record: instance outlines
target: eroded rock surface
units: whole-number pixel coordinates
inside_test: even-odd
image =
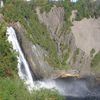
[[[74,21],[73,24],[72,31],[75,38],[75,42],[77,47],[84,51],[87,55],[90,55],[90,51],[94,48],[96,51],[97,53],[100,49],[100,18],[96,19],[91,18],[89,19],[84,18],[83,20],[79,21]]]
[[[28,39],[25,34],[26,34],[26,31],[19,22],[17,22],[13,24],[10,24],[15,28],[17,35],[19,41],[25,56],[30,66],[30,68],[33,74],[33,78],[35,74],[35,77],[39,79],[39,78],[42,79],[42,78],[45,79],[49,79],[47,78],[51,79],[55,79],[59,77],[64,77],[64,76],[68,77],[66,76],[71,77],[71,76],[74,77],[75,75],[75,78],[77,74],[80,74],[78,73],[73,72],[75,73],[72,72],[74,71],[70,71],[70,74],[68,71],[64,70],[57,70],[57,69],[55,70],[49,65],[46,59],[47,55],[48,57],[48,52],[46,51],[38,45],[36,43],[35,45],[29,40]]]
[[[32,42],[26,38],[25,34],[26,32],[24,28],[23,28],[19,22],[15,23],[14,23],[13,27],[14,27],[17,33],[17,36],[22,48],[26,58],[27,58],[29,64],[31,69],[32,69],[32,71],[37,78],[44,78],[51,77],[51,73],[53,73],[52,67],[50,67],[48,63],[45,59],[46,58],[46,54],[47,54],[45,50],[44,50],[38,45],[37,45],[32,44]]]
[[[80,73],[82,75],[86,74],[89,75],[90,75],[91,72],[90,65],[91,58],[85,53],[85,51],[78,46],[77,45],[77,44],[79,40],[79,39],[77,39],[75,34],[76,34],[75,28],[76,30],[80,29],[75,25],[77,24],[73,24],[71,32],[69,34],[63,31],[62,32],[62,28],[64,31],[64,11],[63,7],[58,7],[54,6],[50,11],[51,12],[46,13],[46,12],[41,13],[39,8],[36,9],[36,10],[38,17],[39,21],[45,25],[46,25],[47,28],[50,34],[52,39],[54,40],[57,47],[58,53],[58,54],[60,57],[60,58],[65,55],[67,56],[66,53],[68,53],[68,59],[66,59],[66,64],[69,64],[72,70],[73,69],[77,69]],[[78,12],[75,10],[73,12],[72,10],[72,14],[71,19],[70,17],[71,22],[75,23],[75,22],[74,20],[73,22],[73,17],[75,21],[75,14]],[[79,43],[82,47],[82,44],[86,45],[83,43],[81,42],[81,38]],[[77,49],[79,49],[79,53],[77,55]],[[62,46],[66,47],[62,50]]]
[[[39,21],[45,25],[46,25],[47,28],[49,32],[51,37],[55,42],[56,46],[57,44],[58,55],[61,55],[62,51],[61,53],[61,49],[60,46],[63,39],[63,36],[61,34],[61,29],[63,28],[64,18],[64,11],[63,7],[57,7],[55,6],[51,8],[50,12],[46,13],[46,12],[41,13],[39,8],[36,9],[36,10],[38,17]]]

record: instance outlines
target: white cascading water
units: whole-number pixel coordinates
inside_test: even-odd
[[[3,0],[1,0],[0,3],[0,8],[4,7],[4,3]]]
[[[30,0],[25,0],[28,1],[32,1]]]
[[[7,33],[6,33],[8,36],[8,41],[12,43],[13,49],[17,51],[19,54],[19,56],[17,56],[18,62],[18,73],[21,79],[24,80],[29,89],[32,89],[34,86],[32,75],[31,75],[28,63],[27,62],[21,49],[17,39],[16,34],[13,28],[11,27],[7,27]],[[25,69],[26,74],[23,74],[22,70],[21,66],[22,68],[22,63]]]
[[[49,80],[51,81],[43,81],[45,82],[41,81],[34,81],[32,75],[31,74],[31,70],[30,72],[29,66],[24,56],[23,51],[22,51],[18,41],[17,38],[15,30],[11,27],[7,27],[7,32],[6,33],[8,37],[8,41],[12,44],[13,48],[13,49],[17,51],[19,56],[17,56],[18,62],[18,67],[17,65],[18,69],[18,72],[19,76],[23,81],[24,79],[25,84],[27,85],[29,90],[36,89],[45,88],[49,89],[53,88],[57,88],[56,87],[55,81],[51,80],[53,81]]]

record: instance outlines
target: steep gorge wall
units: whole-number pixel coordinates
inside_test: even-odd
[[[80,41],[86,38],[81,34],[83,34],[85,30],[86,31],[88,30],[87,34],[91,34],[91,30],[90,32],[86,27],[84,31],[84,29],[81,25],[79,26],[73,23],[76,21],[72,22],[73,26],[71,26],[71,30],[69,33],[63,30],[66,30],[66,28],[64,25],[65,22],[64,17],[64,8],[62,7],[57,7],[55,6],[51,8],[51,10],[47,13],[45,12],[41,13],[39,8],[36,9],[36,11],[39,21],[47,27],[48,31],[50,34],[51,39],[55,42],[56,47],[58,56],[60,59],[61,60],[65,58],[66,63],[65,68],[65,70],[61,71],[57,70],[55,71],[48,63],[46,59],[46,56],[48,56],[48,51],[45,50],[38,45],[37,44],[33,45],[33,43],[25,37],[25,33],[27,33],[25,29],[21,25],[19,22],[15,23],[13,26],[17,32],[18,34],[18,38],[20,42],[25,53],[25,55],[29,63],[34,74],[40,78],[46,78],[50,77],[52,78],[61,76],[65,75],[66,77],[67,73],[66,71],[67,69],[67,65],[71,66],[69,68],[69,69],[78,70],[80,75],[91,75],[92,71],[91,70],[91,58],[90,54],[87,54],[86,51],[79,46],[77,45],[78,41],[81,46],[87,44],[85,41],[85,44],[81,42],[83,41]],[[79,32],[78,34],[81,38],[76,39],[77,32]],[[80,23],[81,23],[81,21],[79,22],[78,20],[77,24]],[[87,41],[88,39],[90,37],[87,37]],[[87,48],[85,47],[85,49],[89,49]],[[90,24],[89,28],[91,26]],[[78,28],[81,27],[81,29]],[[95,26],[94,29],[96,29]],[[91,42],[91,40],[88,41]],[[76,30],[78,31],[75,31]],[[62,68],[62,65],[61,66]]]
[[[46,25],[51,37],[55,42],[57,48],[58,54],[59,55],[61,55],[62,52],[61,51],[60,45],[62,41],[63,37],[61,36],[60,35],[61,30],[63,26],[64,20],[64,9],[62,7],[58,7],[58,9],[55,5],[53,8],[51,8],[50,12],[46,13],[47,12],[40,13],[40,9],[38,7],[36,10],[38,17],[38,18],[40,21],[42,23]]]
[[[41,79],[39,78],[44,78],[51,77],[51,73],[53,73],[53,71],[52,66],[51,68],[47,62],[46,60],[45,62],[45,57],[47,53],[46,52],[46,51],[42,49],[39,45],[36,45],[32,44],[32,42],[27,38],[26,37],[26,31],[19,22],[17,22],[13,24],[13,26],[15,29],[17,33],[17,36],[22,48],[26,58],[27,59],[33,74],[36,76],[34,77]]]
[[[96,49],[94,48],[96,47],[94,47],[90,48],[89,52],[87,55],[86,50],[92,45],[88,45],[88,47],[86,47],[83,46],[86,44],[85,37],[86,36],[88,41],[90,42],[88,43],[94,44],[96,46],[92,40],[90,40],[88,35],[93,33],[93,32],[91,33],[91,29],[88,29],[88,27],[91,27],[90,23],[89,25],[87,24],[86,26],[87,28],[83,28],[85,27],[81,25],[79,26],[73,23],[76,23],[74,22],[76,21],[72,22],[73,26],[71,26],[71,30],[70,33],[67,33],[65,30],[63,33],[62,29],[63,30],[67,27],[64,27],[64,9],[63,7],[59,7],[53,6],[55,7],[52,7],[50,11],[47,13],[45,12],[41,13],[39,8],[36,9],[36,10],[38,17],[39,21],[45,25],[46,25],[47,28],[49,33],[50,33],[51,38],[54,40],[57,48],[58,54],[58,56],[62,59],[63,56],[61,55],[67,56],[66,51],[68,54],[68,58],[66,60],[66,64],[69,64],[71,69],[74,69],[79,70],[80,74],[83,75],[90,75],[92,74],[91,67],[91,59],[92,59],[90,55],[90,52],[92,48]],[[89,32],[84,34],[88,34],[84,36],[82,35],[81,34],[87,31],[87,32]],[[94,31],[98,28],[94,27],[93,29]],[[85,24],[83,21],[80,21],[81,24],[81,22]],[[85,42],[82,43],[82,40],[84,40]],[[97,23],[95,19],[94,23]],[[66,47],[62,49],[62,46]],[[85,47],[84,48],[85,48],[85,50],[81,48]],[[80,44],[80,46],[76,45],[79,44]],[[76,22],[77,24],[80,22]],[[95,37],[94,35],[91,37]],[[78,38],[78,36],[80,36],[80,38]],[[92,23],[91,20],[90,22]],[[81,33],[77,33],[78,32],[79,32]],[[79,35],[78,35],[76,34],[80,34]],[[81,30],[80,28],[81,26]],[[76,30],[78,31],[75,31]],[[77,39],[76,37],[77,36]]]
[[[77,76],[78,72],[72,71],[68,72],[70,71],[65,70],[61,70],[55,69],[49,65],[49,64],[46,59],[48,55],[48,52],[46,51],[41,47],[37,44],[33,44],[29,39],[26,34],[26,31],[22,25],[18,22],[12,24],[11,22],[11,26],[13,26],[16,31],[17,36],[22,49],[27,60],[30,66],[31,72],[32,70],[33,77],[35,77],[37,79],[55,79],[59,77],[66,77],[70,75],[71,76]]]
[[[74,35],[75,39],[75,43],[78,48],[79,48],[83,51],[84,51],[85,58],[87,55],[87,58],[85,59],[87,59],[85,63],[90,64],[87,66],[83,68],[88,69],[89,69],[89,65],[90,66],[90,69],[92,73],[93,71],[96,75],[97,73],[100,74],[100,68],[99,61],[100,57],[99,59],[100,45],[100,18],[88,18],[90,19],[85,18],[80,21],[75,21],[73,22],[73,26],[71,27],[73,35]],[[98,58],[96,57],[94,56],[98,56]],[[83,57],[84,59],[84,56]],[[98,63],[95,63],[96,62]]]

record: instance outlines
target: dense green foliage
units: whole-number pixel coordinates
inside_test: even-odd
[[[10,76],[8,75],[13,76],[13,71],[14,73],[17,67],[15,66],[17,66],[17,62],[15,50],[14,52],[12,49],[11,43],[10,45],[9,42],[7,40],[6,32],[6,28],[4,24],[5,23],[0,23],[0,77],[3,76]]]
[[[79,10],[78,11],[76,20],[80,20],[85,17],[88,18],[93,17],[98,18],[100,15],[100,9],[99,11],[100,7],[100,1],[98,0],[94,2],[95,1],[89,0],[78,0],[78,1],[75,5],[75,9]]]
[[[17,78],[13,79],[7,78],[3,78],[5,79],[0,79],[0,100],[63,100],[63,96],[62,98],[57,91],[53,90],[42,89],[40,90],[34,90],[30,93],[24,86],[22,82],[18,79]]]
[[[49,57],[47,59],[52,66],[57,67],[58,67],[60,62],[59,61],[57,56],[57,52],[54,42],[50,37],[48,32],[47,31],[46,27],[44,25],[40,24],[37,18],[36,11],[35,13],[34,6],[35,8],[34,4],[21,1],[22,0],[9,0],[9,2],[6,0],[5,2],[5,6],[2,10],[2,12],[4,16],[6,21],[9,22],[14,22],[18,21],[21,22],[27,31],[27,36],[32,40],[34,44],[38,44],[46,50],[48,51],[48,53]]]
[[[65,22],[66,20],[68,25],[69,23],[69,27],[71,25],[70,21],[68,24],[68,19],[70,18],[72,10],[77,10],[77,13],[76,20],[80,20],[84,18],[91,18],[89,17],[98,18],[100,15],[100,9],[99,11],[100,7],[100,1],[98,0],[95,1],[91,0],[79,0],[75,3],[71,3],[70,0],[63,0],[65,1],[61,3],[65,10],[65,20],[66,18]]]

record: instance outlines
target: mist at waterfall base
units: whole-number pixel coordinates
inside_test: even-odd
[[[100,100],[100,84],[96,84],[96,83],[95,79],[87,78],[82,79],[72,78],[67,78],[52,80],[36,81],[34,81],[34,79],[31,74],[31,72],[29,68],[28,62],[26,60],[22,50],[18,41],[17,38],[15,30],[11,27],[7,27],[7,31],[6,33],[8,37],[8,40],[11,44],[12,42],[13,49],[17,51],[19,55],[17,56],[18,62],[18,74],[21,79],[24,80],[25,85],[26,85],[30,92],[33,89],[38,89],[42,88],[53,89],[53,88],[58,90],[60,94],[66,97],[67,95],[67,100]]]
[[[98,82],[94,79],[96,78],[91,77],[87,77],[85,78],[80,79],[74,78],[70,78],[56,79],[56,83],[59,88],[60,88],[60,92],[62,92],[62,93],[67,99],[65,100],[100,100],[100,82]]]

